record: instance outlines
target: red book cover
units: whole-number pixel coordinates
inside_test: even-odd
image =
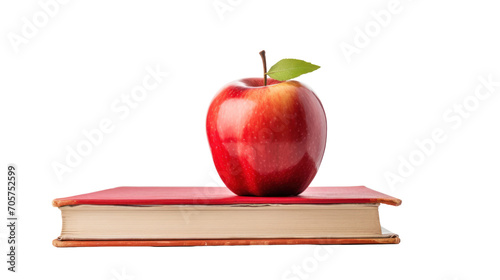
[[[119,187],[85,194],[62,198],[53,199],[53,206],[58,207],[70,205],[88,204],[97,205],[194,205],[198,204],[209,205],[250,204],[326,204],[349,203],[382,203],[396,206],[401,204],[401,200],[373,190],[363,186],[356,186],[352,187],[310,187],[299,196],[287,197],[262,197],[240,196],[235,195],[225,187]]]
[[[122,246],[133,247],[147,246],[158,247],[185,246],[227,246],[250,245],[312,245],[333,245],[366,244],[399,244],[400,240],[398,234],[387,234],[387,237],[375,238],[290,238],[284,239],[280,238],[270,239],[199,239],[181,240],[177,239],[165,240],[93,240],[76,240],[64,241],[57,239],[52,241],[53,246],[62,248],[67,247],[124,247]]]

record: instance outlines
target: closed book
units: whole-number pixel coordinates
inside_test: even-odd
[[[120,187],[53,200],[53,205],[61,210],[63,224],[61,234],[53,243],[57,247],[107,246],[168,246],[301,244],[376,244],[399,243],[399,236],[380,227],[378,206],[384,204],[396,206],[401,204],[401,200],[362,186],[356,187],[310,187],[299,196],[287,197],[264,197],[236,196],[225,187]]]

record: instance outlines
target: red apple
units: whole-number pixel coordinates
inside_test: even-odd
[[[267,85],[264,87],[264,78],[248,78],[231,83],[222,89],[213,100],[209,108],[206,123],[206,127],[209,143],[216,168],[221,178],[228,188],[237,195],[250,196],[289,196],[298,195],[306,189],[316,175],[325,150],[327,131],[326,115],[320,101],[312,90],[297,81],[286,81],[282,82],[272,79],[267,79]]]

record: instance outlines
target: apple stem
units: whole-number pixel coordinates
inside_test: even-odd
[[[262,59],[264,72],[264,86],[267,86],[267,68],[266,61],[265,50],[263,50],[259,53]]]

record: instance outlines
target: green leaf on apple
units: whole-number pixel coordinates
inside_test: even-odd
[[[270,77],[276,80],[283,81],[295,78],[299,76],[316,70],[320,68],[320,66],[301,60],[295,59],[283,59],[278,62],[272,66],[266,74]]]

